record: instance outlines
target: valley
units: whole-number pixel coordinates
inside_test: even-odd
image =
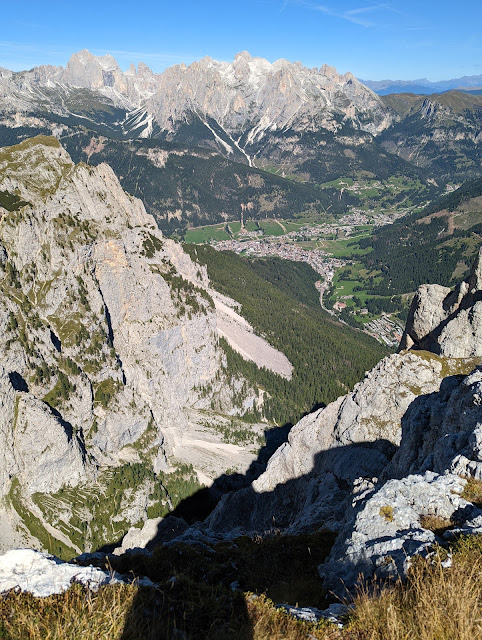
[[[482,207],[480,203],[481,182],[476,180],[462,186],[448,185],[444,196],[423,207],[400,207],[396,209],[364,209],[352,208],[348,214],[336,217],[307,218],[251,220],[231,222],[188,230],[185,234],[185,243],[208,243],[218,251],[230,251],[249,258],[277,257],[286,260],[308,263],[321,277],[315,284],[319,292],[321,306],[349,325],[362,329],[392,349],[399,344],[412,297],[416,288],[423,280],[406,278],[402,262],[392,271],[396,279],[388,284],[387,274],[392,259],[398,260],[397,254],[404,251],[401,230],[408,228],[406,220],[415,222],[408,241],[413,244],[414,232],[418,233],[420,249],[414,253],[412,247],[407,251],[417,273],[417,260],[427,259],[426,248],[435,243],[446,256],[454,256],[449,263],[445,257],[440,264],[446,271],[436,273],[438,281],[449,283],[464,274],[479,242],[479,227],[482,223]],[[397,246],[387,261],[389,250],[385,238]],[[336,183],[339,189],[350,183],[349,179],[341,179]],[[419,273],[426,274],[426,266]],[[383,249],[376,248],[383,242]]]
[[[124,191],[109,165],[75,164],[55,137],[39,136],[0,151],[0,258],[2,299],[0,320],[4,329],[0,343],[5,366],[0,372],[0,384],[5,389],[4,410],[0,423],[3,451],[0,473],[5,478],[0,516],[2,538],[24,544],[32,541],[64,558],[74,550],[92,551],[118,542],[131,527],[173,512],[184,500],[204,486],[214,486],[209,498],[212,507],[224,492],[244,484],[261,472],[267,455],[289,429],[304,414],[328,402],[355,383],[385,352],[374,340],[338,323],[321,309],[314,283],[319,276],[308,266],[287,261],[265,262],[258,271],[234,254],[223,254],[201,245],[181,245],[163,236],[141,202]],[[45,441],[40,455],[36,454],[35,438]],[[225,486],[215,484],[224,475],[228,476]]]
[[[402,311],[407,305],[398,300],[398,304],[384,297],[370,298],[370,311],[367,306],[368,273],[360,262],[360,256],[370,250],[360,248],[359,241],[370,237],[376,228],[388,224],[405,215],[406,211],[374,212],[369,213],[357,210],[329,222],[309,220],[275,220],[247,221],[243,224],[230,222],[220,225],[186,231],[185,241],[196,244],[206,242],[219,251],[230,251],[249,258],[277,257],[284,260],[307,263],[321,277],[314,284],[319,293],[321,307],[333,313],[343,321],[363,329],[389,347],[396,347],[400,341],[403,320],[396,315],[392,318],[393,313]]]
[[[366,635],[345,635],[357,614],[339,602],[356,597],[359,574],[392,592],[413,575],[409,564],[416,555],[432,571],[435,551],[464,565],[463,542],[482,530],[481,400],[482,396],[482,179],[480,160],[482,97],[462,91],[420,96],[405,94],[378,95],[352,76],[327,65],[311,68],[281,58],[273,62],[241,52],[229,63],[208,58],[155,73],[142,63],[123,71],[112,55],[96,56],[85,50],[72,55],[65,67],[41,66],[25,71],[0,71],[0,553],[26,546],[40,550],[14,559],[14,569],[0,555],[0,591],[25,584],[15,565],[52,562],[39,551],[56,554],[59,568],[95,564],[106,584],[119,572],[113,593],[130,594],[121,614],[167,616],[168,638],[230,638],[244,624],[241,640],[284,637],[283,625],[293,625],[293,636],[364,640]],[[0,600],[0,636],[11,633],[2,620],[18,590]],[[269,619],[265,636],[250,632],[256,615]],[[90,588],[76,585],[82,602],[92,602]]]

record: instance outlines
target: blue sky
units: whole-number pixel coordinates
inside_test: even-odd
[[[65,65],[71,53],[86,48],[97,55],[112,53],[124,70],[132,62],[143,61],[156,71],[181,62],[188,64],[207,55],[219,60],[231,60],[238,51],[244,50],[272,61],[282,57],[312,67],[318,67],[325,63],[336,67],[339,72],[350,71],[362,79],[414,79],[426,77],[432,81],[482,73],[482,0],[404,0],[319,0],[187,0],[147,2],[102,1],[66,1],[1,3],[0,66],[15,70],[28,69],[41,64]]]

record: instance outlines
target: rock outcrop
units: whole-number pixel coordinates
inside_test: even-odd
[[[305,417],[291,430],[288,442],[281,446],[270,459],[266,470],[250,487],[224,497],[203,526],[228,535],[279,528],[289,534],[326,527],[340,532],[328,560],[318,568],[327,588],[340,593],[354,586],[359,576],[366,580],[376,577],[405,576],[413,554],[428,554],[434,543],[455,532],[482,532],[482,510],[467,499],[466,484],[471,478],[482,479],[482,367],[478,318],[482,295],[482,249],[468,279],[453,291],[434,285],[420,287],[412,307],[402,346],[413,344],[414,348],[385,358],[348,394],[315,413]]]
[[[114,572],[107,572],[92,566],[82,566],[63,562],[54,556],[29,549],[15,549],[9,551],[0,557],[0,592],[4,592],[14,589],[32,594],[38,597],[45,597],[64,592],[74,583],[83,584],[92,591],[96,591],[102,586],[129,582],[127,578]],[[152,585],[149,579],[143,577],[138,584]]]
[[[456,287],[454,291],[439,285],[424,285],[419,288],[412,303],[405,331],[399,349],[424,349],[443,356],[464,358],[482,355],[482,249],[480,249],[469,278]]]
[[[258,531],[276,526],[284,528],[293,533],[318,526],[339,529],[352,496],[375,486],[387,467],[398,448],[402,449],[407,418],[424,398],[431,398],[450,385],[445,377],[450,372],[469,372],[474,366],[474,360],[445,359],[426,352],[410,352],[386,357],[350,393],[316,412],[307,416],[292,428],[287,442],[280,447],[270,459],[266,470],[251,486],[241,492],[225,496],[206,523],[213,529],[227,532],[235,527],[239,530]]]

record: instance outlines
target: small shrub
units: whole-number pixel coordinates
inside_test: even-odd
[[[387,522],[392,522],[394,518],[393,513],[393,507],[392,507],[388,505],[380,508],[379,513],[379,515],[383,517]]]
[[[420,523],[423,528],[431,531],[440,536],[448,530],[454,527],[453,521],[436,515],[422,515],[420,518]]]

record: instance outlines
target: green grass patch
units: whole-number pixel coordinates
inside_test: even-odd
[[[122,387],[122,383],[111,378],[109,378],[104,380],[97,385],[95,389],[94,396],[94,402],[100,404],[103,408],[107,408],[112,399],[117,395]]]
[[[358,243],[361,239],[370,237],[371,233],[369,232],[357,234],[356,238],[352,237],[336,240],[320,240],[316,241],[316,247],[330,254],[336,258],[349,258],[355,256],[367,255],[370,251],[370,248],[361,248]]]
[[[285,231],[279,223],[273,220],[260,220],[259,225],[263,231],[265,235],[270,236],[280,236],[285,234]]]
[[[25,527],[33,537],[37,539],[45,550],[65,560],[69,560],[77,555],[75,550],[53,536],[45,528],[40,519],[35,516],[28,508],[23,505],[20,484],[17,478],[13,478],[10,491],[7,497],[7,500],[20,517]]]
[[[234,235],[240,232],[241,228],[241,222],[229,222],[228,225],[229,228],[232,235],[233,234]]]
[[[230,234],[225,229],[224,223],[211,226],[207,226],[190,229],[185,232],[184,241],[190,244],[197,244],[208,243],[212,240],[220,241],[221,240],[227,240],[231,238]]]

